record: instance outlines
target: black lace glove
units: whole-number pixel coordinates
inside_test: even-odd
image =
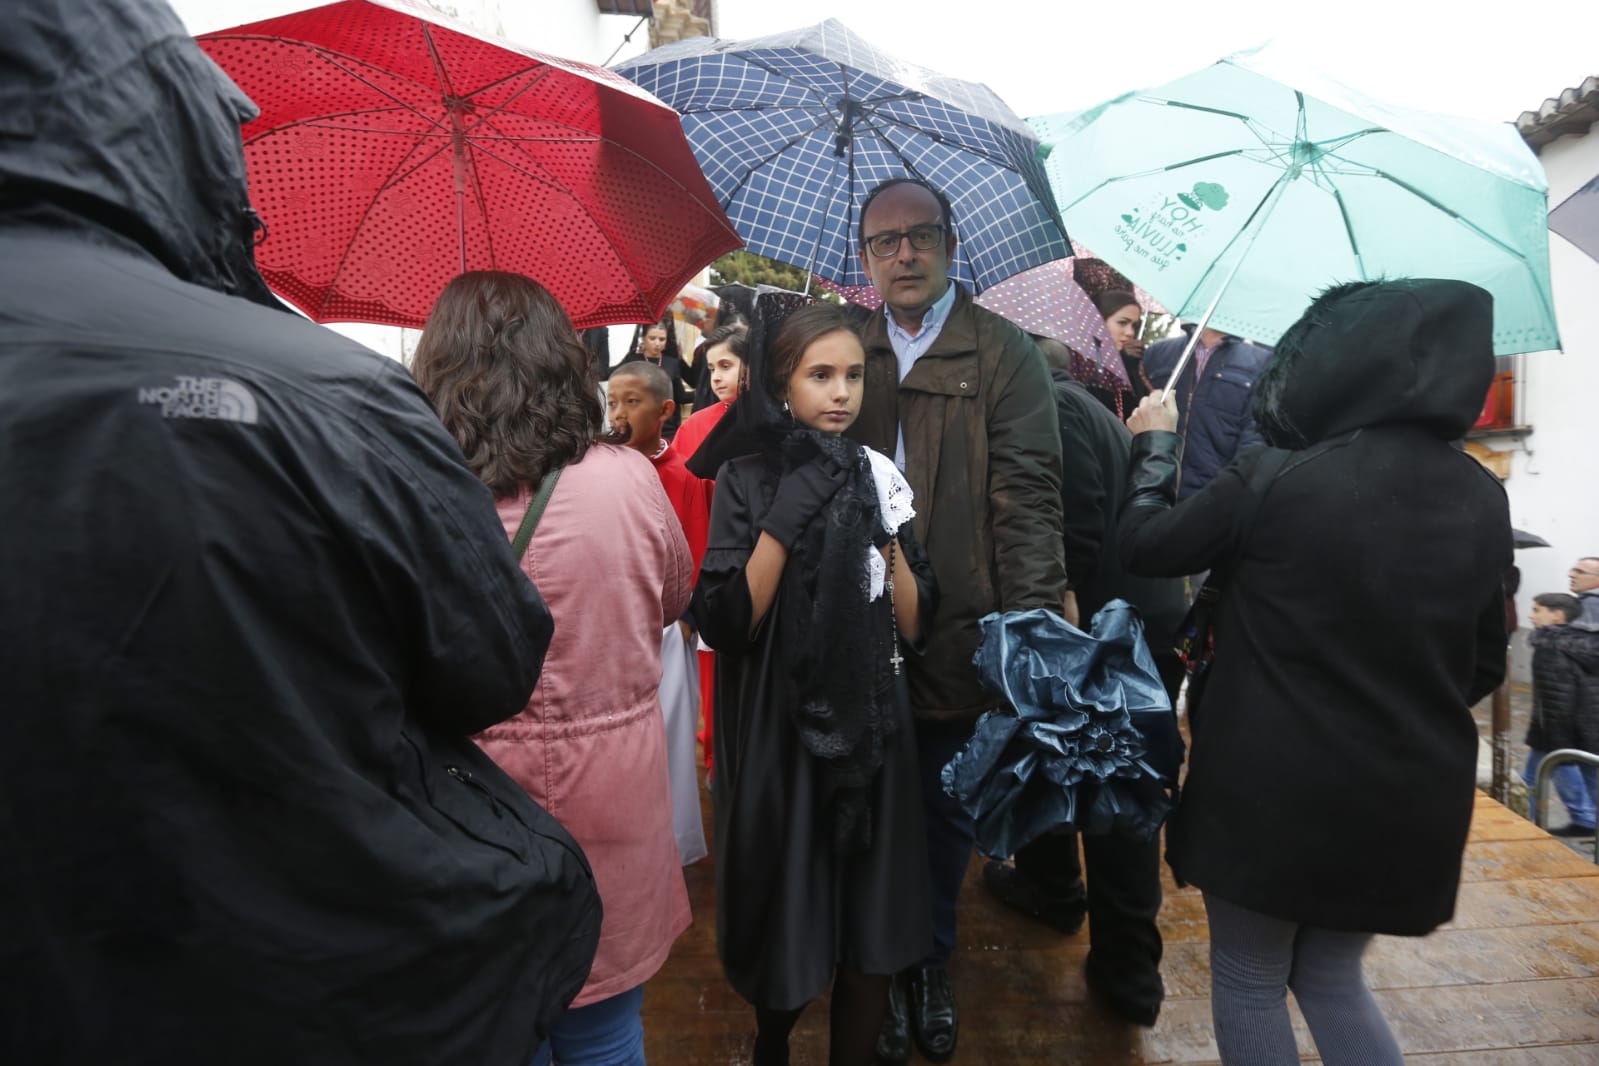
[[[819,455],[781,476],[771,505],[757,526],[771,536],[790,551],[804,529],[822,510],[846,481],[848,472],[827,456]]]

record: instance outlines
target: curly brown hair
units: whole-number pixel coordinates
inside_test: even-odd
[[[601,434],[602,409],[586,351],[563,308],[543,286],[522,275],[496,271],[475,271],[462,274],[448,284],[430,314],[412,361],[411,373],[464,453],[471,470],[499,497],[514,495],[524,483],[536,486],[551,468],[580,460],[595,440],[613,442],[612,434]]]

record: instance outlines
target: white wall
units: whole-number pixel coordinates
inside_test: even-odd
[[[600,15],[593,0],[422,0],[431,6],[484,32],[506,38],[528,48],[593,64],[603,64],[638,20],[632,17]],[[312,0],[169,0],[192,34],[210,32],[320,5]],[[416,345],[417,331],[359,323],[337,323],[328,327],[395,359],[404,359]],[[641,27],[612,63],[634,56],[648,49],[648,27]],[[624,345],[632,327],[612,327],[613,347]]]
[[[1506,482],[1514,525],[1549,540],[1551,547],[1518,551],[1516,561],[1523,574],[1517,608],[1525,624],[1533,594],[1568,590],[1567,570],[1579,556],[1599,554],[1599,264],[1556,234],[1550,233],[1550,256],[1555,307],[1563,351],[1525,355],[1518,384],[1521,421],[1534,429],[1513,451],[1510,475]],[[1583,136],[1568,136],[1546,146],[1539,155],[1548,175],[1551,208],[1599,173],[1599,125]]]

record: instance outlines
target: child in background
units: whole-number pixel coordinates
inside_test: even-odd
[[[665,370],[648,362],[636,361],[619,365],[611,374],[607,392],[607,415],[614,428],[628,427],[627,445],[645,456],[654,466],[681,524],[697,569],[705,550],[711,483],[694,476],[683,465],[688,455],[676,443],[665,438],[662,432],[676,410],[671,381]]]
[[[664,370],[671,385],[669,396],[674,405],[661,433],[669,439],[675,436],[682,413],[691,402],[692,396],[687,387],[695,386],[700,380],[700,368],[698,364],[685,364],[681,358],[677,344],[676,330],[665,321],[642,326],[637,334],[635,349],[624,358],[621,365],[644,362]]]
[[[674,444],[686,462],[746,387],[745,361],[748,339],[748,327],[742,320],[735,320],[712,330],[700,347],[702,366],[710,372],[710,386],[716,401],[697,410],[683,423],[674,439]]]
[[[610,376],[607,398],[607,416],[616,430],[627,432],[627,444],[651,461],[681,526],[697,573],[705,551],[709,515],[711,483],[694,476],[685,468],[683,456],[661,433],[676,408],[671,380],[663,369],[643,360],[619,365]],[[700,802],[695,745],[700,686],[695,651],[697,636],[691,619],[686,616],[665,629],[662,636],[662,674],[659,693],[666,727],[668,766],[673,798],[673,825],[682,864],[689,865],[707,855]]]
[[[1533,710],[1525,742],[1531,749],[1521,779],[1533,790],[1539,765],[1548,752],[1568,747],[1599,753],[1599,634],[1569,625],[1582,616],[1581,604],[1576,597],[1561,593],[1545,593],[1534,597],[1530,618],[1534,631],[1529,640],[1532,646]],[[1599,790],[1599,768],[1566,764],[1554,769],[1554,789],[1570,815],[1569,825],[1550,831],[1558,837],[1590,837],[1595,834],[1596,800]],[[1535,807],[1536,795],[1530,795],[1529,804]]]
[[[709,382],[716,401],[697,410],[683,423],[674,439],[673,447],[686,463],[747,386],[746,358],[749,334],[747,325],[739,318],[714,329],[700,346],[699,362],[710,374]],[[714,765],[714,652],[699,640],[698,660],[700,684],[700,731],[698,736],[707,770]],[[704,481],[708,488],[714,488],[714,481]]]

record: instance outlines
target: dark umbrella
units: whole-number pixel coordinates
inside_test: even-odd
[[[1050,610],[990,614],[981,621],[983,640],[974,661],[987,687],[1006,698],[1011,709],[991,711],[979,719],[972,742],[942,770],[944,789],[959,801],[976,822],[978,851],[1002,859],[1051,829],[1066,828],[1096,835],[1116,833],[1144,841],[1153,836],[1173,805],[1165,790],[1174,787],[1184,751],[1171,706],[1143,636],[1137,611],[1124,601],[1114,600],[1094,617],[1091,634],[1080,631]]]
[[[1055,202],[1036,154],[1037,140],[1023,121],[986,86],[940,75],[881,52],[834,19],[818,25],[748,41],[694,38],[658,48],[614,68],[680,112],[683,129],[713,189],[748,249],[849,286],[867,283],[858,259],[857,226],[860,203],[874,186],[890,178],[921,177],[942,190],[950,200],[959,239],[951,274],[976,292],[1019,271],[1070,255]]]
[[[1550,546],[1548,541],[1534,534],[1518,529],[1513,529],[1513,545],[1515,549],[1546,547]]]
[[[1552,231],[1566,239],[1590,257],[1599,261],[1599,176],[1595,176],[1549,213],[1549,226]]]

